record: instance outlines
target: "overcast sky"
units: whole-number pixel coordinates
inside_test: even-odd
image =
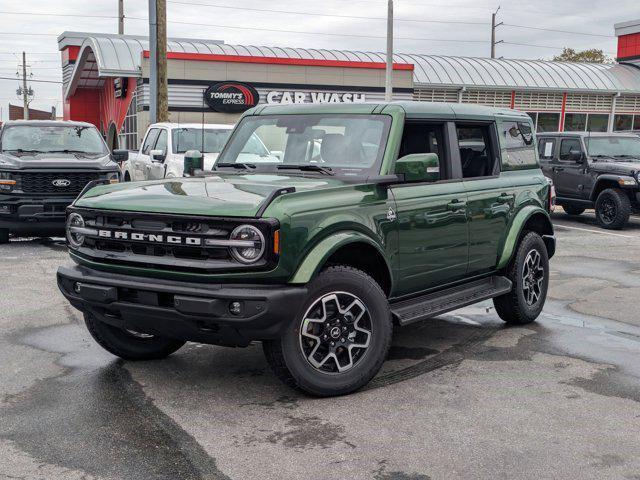
[[[565,46],[577,49],[599,48],[614,57],[616,46],[613,23],[640,18],[639,0],[612,0],[608,1],[582,0],[493,1],[489,0],[395,0],[395,36],[422,40],[396,39],[395,46],[396,52],[474,56],[489,56],[490,24],[491,13],[501,4],[498,21],[509,24],[498,28],[497,39],[506,42],[497,46],[497,55],[509,58],[550,58]],[[328,0],[318,1],[270,0],[168,0],[168,36],[223,40],[227,43],[242,44],[383,51],[385,47],[385,32],[386,0]],[[84,0],[32,0],[28,1],[0,0],[0,77],[14,78],[20,61],[18,52],[26,50],[34,78],[60,81],[61,73],[56,37],[65,30],[117,33],[117,0],[88,1]],[[147,35],[147,19],[148,0],[125,0],[125,33]],[[30,106],[49,110],[54,105],[61,111],[61,87],[57,84],[34,83],[35,99]],[[0,84],[0,103],[3,121],[7,117],[8,103],[21,104],[15,92],[19,81],[1,79]],[[519,25],[601,35],[592,36],[525,29],[509,25]],[[228,9],[219,6],[279,10],[285,12],[306,12],[313,15]],[[466,22],[475,24],[423,23],[415,20]],[[221,28],[223,26],[261,28],[275,31],[264,31],[236,28]],[[189,25],[171,22],[214,24],[219,26]],[[514,43],[539,45],[550,48],[513,45]],[[9,12],[46,14],[42,15],[9,14]],[[343,17],[378,17],[382,19],[348,18]],[[357,35],[377,37],[382,38],[358,38]],[[320,14],[337,15],[342,17],[321,16]],[[90,15],[114,18],[91,18]]]

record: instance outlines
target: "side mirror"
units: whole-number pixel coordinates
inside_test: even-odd
[[[121,149],[117,149],[112,151],[111,155],[111,159],[117,163],[122,163],[128,160],[129,156],[129,151],[127,150]]]
[[[204,161],[203,156],[201,152],[197,150],[190,150],[185,153],[184,160],[184,169],[183,176],[194,176],[195,170],[203,170],[204,166]]]
[[[440,172],[438,155],[434,153],[421,153],[417,154],[411,154],[400,158],[396,161],[394,174],[403,176],[406,182],[435,182],[440,180]]]
[[[571,149],[569,152],[569,160],[579,164],[583,162],[583,155],[581,151],[577,149]]]
[[[149,155],[152,161],[160,162],[164,162],[166,155],[164,151],[162,150],[151,150]]]

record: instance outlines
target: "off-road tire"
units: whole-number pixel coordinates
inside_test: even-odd
[[[515,253],[505,271],[505,275],[513,284],[512,290],[508,293],[493,299],[493,303],[500,318],[508,324],[521,325],[531,323],[539,316],[545,303],[549,279],[549,270],[548,253],[544,241],[537,232],[524,232],[519,242]],[[544,275],[538,300],[532,304],[528,304],[523,286],[523,271],[525,267],[525,262],[532,251],[536,251],[540,256],[540,262]]]
[[[9,230],[7,229],[0,229],[0,244],[5,244],[9,242]]]
[[[627,223],[632,210],[631,202],[628,196],[620,189],[609,188],[602,191],[598,196],[595,203],[596,217],[599,226],[606,229],[622,229]],[[607,205],[614,210],[611,212],[606,212]]]
[[[577,216],[582,214],[586,209],[583,207],[571,204],[565,204],[567,205],[562,205],[563,210],[569,215],[573,216]]]
[[[308,297],[300,311],[296,314],[280,339],[263,342],[263,349],[268,363],[278,378],[288,385],[312,395],[324,397],[348,394],[360,388],[369,382],[379,370],[386,358],[392,339],[392,320],[389,304],[384,293],[376,281],[364,272],[352,267],[338,265],[326,268],[308,285]],[[301,341],[301,327],[306,313],[316,302],[334,292],[345,292],[358,298],[366,308],[371,325],[369,345],[361,358],[348,370],[343,372],[327,373],[320,371],[311,364],[303,352]]]
[[[91,335],[98,344],[111,353],[123,359],[135,361],[140,360],[152,360],[165,358],[173,353],[183,346],[187,342],[162,337],[154,336],[147,338],[143,338],[127,331],[100,321],[89,313],[84,313],[85,323]]]

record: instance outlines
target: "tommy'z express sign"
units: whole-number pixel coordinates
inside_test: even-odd
[[[243,112],[257,105],[259,101],[259,94],[252,86],[237,82],[221,82],[213,85],[206,89],[204,93],[204,100],[209,107],[216,112],[235,113]]]

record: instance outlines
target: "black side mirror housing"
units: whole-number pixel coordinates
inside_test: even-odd
[[[578,164],[579,164],[583,163],[584,157],[581,151],[580,150],[572,149],[569,153],[569,160],[570,160]]]
[[[121,149],[117,149],[112,151],[111,155],[111,159],[117,163],[121,163],[127,161],[129,157],[129,151],[127,150]]]

